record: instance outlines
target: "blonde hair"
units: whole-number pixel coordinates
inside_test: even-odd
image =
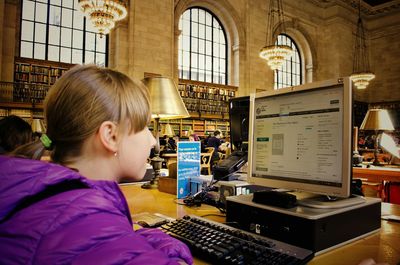
[[[119,125],[120,130],[128,130],[128,132],[133,133],[143,130],[150,120],[150,106],[147,88],[139,81],[132,80],[124,74],[107,68],[103,68],[93,65],[80,65],[74,67],[65,73],[50,89],[44,103],[44,108],[47,127],[47,136],[52,140],[52,147],[51,158],[55,163],[66,164],[73,162],[80,155],[84,141],[97,132],[101,124],[105,121],[111,121]],[[41,150],[40,155],[35,154],[42,144],[36,142],[36,148],[31,148],[30,152],[17,151],[16,155],[22,155],[36,159],[40,158],[44,150]]]

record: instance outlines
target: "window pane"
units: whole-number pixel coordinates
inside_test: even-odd
[[[191,60],[191,66],[195,68],[198,68],[198,56],[196,56],[192,55]]]
[[[73,26],[75,29],[79,29],[83,30],[84,29],[83,27],[84,17],[83,13],[79,10],[80,11],[74,11],[73,14]]]
[[[199,23],[205,24],[205,11],[201,9],[199,9]]]
[[[34,58],[37,59],[43,59],[41,60],[45,59],[45,45],[43,44],[37,44],[37,42],[34,46]]]
[[[44,24],[35,23],[35,42],[38,42],[45,43],[46,39],[46,25]]]
[[[206,16],[206,25],[211,26],[212,24],[212,17],[207,11]]]
[[[63,28],[62,27],[61,34],[61,45],[67,47],[71,47],[72,43],[71,45],[71,35],[72,31],[71,29]]]
[[[48,50],[48,60],[55,61],[59,61],[59,48],[60,47],[54,46],[49,45]]]
[[[211,56],[206,56],[206,68],[205,66],[206,70],[211,70],[212,68],[212,63]]]
[[[33,22],[26,21],[22,21],[21,38],[23,40],[33,41]]]
[[[63,3],[64,8],[65,7],[72,8],[73,6],[73,1],[72,0],[66,1],[64,0]]]
[[[97,53],[96,56],[96,64],[100,66],[105,66],[105,54]]]
[[[198,50],[198,39],[196,38],[192,38],[191,41],[191,45],[192,43],[191,48],[191,52],[196,52],[197,54]]]
[[[83,31],[73,30],[73,48],[76,48],[83,49]]]
[[[21,51],[20,56],[23,57],[32,58],[33,46],[33,44],[31,43],[26,42],[22,41],[21,44]]]
[[[63,62],[67,63],[71,63],[71,49],[67,48],[61,48],[61,56],[60,61]]]
[[[93,33],[86,33],[86,50],[90,51],[94,51],[95,49],[95,34]],[[92,61],[93,63],[93,60]]]
[[[36,14],[35,21],[40,22],[46,23],[47,19],[47,5],[45,4],[40,3],[36,3]]]
[[[205,40],[199,40],[199,53],[204,54],[205,52]]]
[[[22,12],[22,19],[32,20],[33,22],[34,18],[34,9],[35,11],[34,4],[35,6],[34,2],[28,1],[29,0],[24,0]]]
[[[85,54],[85,63],[95,63],[94,58],[94,52],[92,52],[86,51]]]
[[[192,29],[192,36],[197,37],[198,37],[198,24],[196,23],[191,23]]]
[[[212,28],[208,26],[206,26],[206,38],[207,40],[211,40],[212,36]]]
[[[192,21],[197,22],[198,22],[198,9],[192,9],[191,12],[191,17]]]
[[[49,43],[52,44],[56,45],[60,45],[60,27],[56,26],[51,26],[50,24],[49,29]]]
[[[190,35],[190,21],[183,20],[183,27],[182,34],[188,36]]]
[[[212,47],[211,49],[212,45],[212,42],[210,41],[206,41],[206,49],[205,51],[206,55],[212,55]]]
[[[96,38],[96,50],[97,52],[106,53],[106,38],[100,38],[100,35],[97,35]]]
[[[65,27],[72,27],[72,10],[63,8],[62,11],[62,26]]]
[[[204,39],[205,39],[205,27],[204,25],[200,25],[199,28],[199,38]]]
[[[59,7],[54,6],[50,6],[49,24],[56,25],[61,25],[61,8]]]
[[[61,0],[51,0],[51,4],[54,5],[61,6]],[[66,2],[65,0],[64,2]]]
[[[83,63],[82,58],[83,60],[83,54],[82,50],[79,50],[73,49],[72,58],[72,63],[75,64],[81,64]]]
[[[187,36],[183,36],[183,50],[186,51],[190,51],[190,38]]]

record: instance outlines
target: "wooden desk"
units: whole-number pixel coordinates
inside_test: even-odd
[[[395,181],[400,182],[400,168],[382,167],[375,167],[367,168],[353,167],[353,178],[366,179],[367,181],[374,182],[391,181]]]
[[[380,232],[374,234],[316,257],[308,264],[313,265],[347,264],[356,265],[362,260],[368,258],[372,258],[378,262],[385,262],[389,264],[398,264],[400,260],[400,223],[386,221],[382,220],[382,226]],[[126,197],[132,214],[143,212],[160,213],[176,218],[181,217],[187,214],[194,214],[199,216],[203,216],[212,214],[216,215],[220,215],[219,211],[214,207],[206,205],[191,208],[183,205],[179,205],[174,202],[175,196],[155,190],[147,190],[141,189],[139,185],[126,185],[121,188]],[[400,205],[382,203],[382,214],[393,214],[400,215]],[[226,218],[218,216],[205,216],[215,221],[224,222]],[[195,264],[207,264],[200,260],[195,259]]]

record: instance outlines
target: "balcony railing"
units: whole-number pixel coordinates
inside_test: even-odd
[[[42,103],[47,93],[50,86],[41,84],[22,83],[6,82],[0,82],[0,103],[13,103],[17,102],[22,103],[27,103],[38,104]]]

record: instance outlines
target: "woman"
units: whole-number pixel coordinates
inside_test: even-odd
[[[122,177],[129,177],[140,181],[146,170],[146,161],[155,140],[146,126],[150,119],[150,113],[147,89],[141,83],[133,81],[124,74],[108,69],[91,66],[76,66],[64,74],[49,91],[44,106],[47,125],[47,134],[42,135],[39,141],[20,147],[13,154],[22,158],[0,156],[0,256],[3,264],[165,264],[192,263],[191,254],[185,245],[156,229],[140,229],[134,233],[127,203],[117,184]],[[46,148],[50,150],[52,163],[32,160],[27,158],[39,159]]]

